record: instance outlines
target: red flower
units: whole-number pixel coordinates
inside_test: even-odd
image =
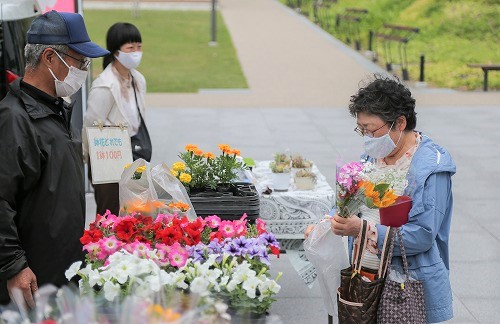
[[[162,243],[163,243],[167,245],[171,245],[178,241],[182,238],[182,234],[181,230],[177,227],[168,227],[158,232],[157,233],[156,237],[162,241]]]
[[[137,222],[134,218],[128,218],[126,219],[122,219],[115,227],[116,232],[116,236],[120,239],[126,242],[131,242],[133,237],[137,232],[135,226]]]
[[[268,247],[270,247],[271,253],[275,255],[279,258],[280,254],[280,249],[275,246],[271,245]]]
[[[85,245],[91,242],[96,242],[100,240],[103,236],[102,232],[98,229],[91,229],[89,230],[85,230],[83,235],[80,239],[80,242],[84,245]]]

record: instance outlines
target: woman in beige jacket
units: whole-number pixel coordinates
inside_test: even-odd
[[[134,25],[127,23],[116,23],[108,30],[106,38],[107,48],[111,53],[102,60],[104,70],[93,83],[89,94],[86,113],[83,124],[83,144],[84,158],[88,162],[88,145],[86,133],[86,127],[99,123],[106,125],[126,125],[131,139],[139,132],[141,127],[146,127],[144,122],[145,116],[145,105],[146,81],[142,74],[135,69],[139,64],[142,57],[142,39],[139,31]],[[118,182],[108,184],[94,184],[95,197],[97,208],[97,213],[103,215],[107,209],[118,216],[119,211],[119,191]]]

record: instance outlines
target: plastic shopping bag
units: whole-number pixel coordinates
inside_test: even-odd
[[[172,213],[171,209],[168,205],[173,202],[182,202],[188,204],[190,207],[187,214],[190,219],[196,218],[196,214],[188,196],[182,184],[174,177],[169,172],[168,168],[164,163],[153,168],[149,163],[142,159],[138,159],[123,171],[119,184],[120,212],[120,216],[135,213],[150,216],[154,218],[159,214]]]
[[[171,174],[168,166],[164,162],[162,164],[155,166],[151,171],[153,182],[157,196],[160,201],[167,201],[169,202],[174,201],[178,202],[180,201],[188,204],[190,208],[187,212],[188,219],[195,219],[197,216],[187,193],[183,184],[175,177]]]
[[[337,316],[337,290],[340,285],[340,270],[349,267],[349,262],[342,238],[336,235],[332,232],[330,223],[327,219],[318,223],[308,237],[304,242],[304,250],[309,261],[315,266],[317,273],[317,277],[325,307],[329,314],[333,316]]]

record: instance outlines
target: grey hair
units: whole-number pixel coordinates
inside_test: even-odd
[[[48,48],[52,48],[61,53],[65,54],[69,51],[69,47],[66,45],[57,45],[35,44],[26,44],[24,51],[25,56],[26,60],[26,69],[31,69],[35,68],[39,64],[41,55],[44,51],[44,50]]]

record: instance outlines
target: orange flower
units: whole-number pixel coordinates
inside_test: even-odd
[[[190,209],[190,206],[186,203],[180,201],[178,202],[173,202],[168,205],[169,208],[172,208],[177,209],[183,212],[184,212]]]
[[[233,154],[239,156],[240,156],[240,150],[234,149],[228,154]]]
[[[382,208],[390,206],[395,202],[398,196],[394,193],[394,190],[390,189],[392,190],[387,190],[382,198],[381,202],[379,203],[381,204],[376,207]]]
[[[204,155],[205,158],[210,159],[215,159],[215,155],[214,154],[210,152],[206,152]]]
[[[197,149],[193,151],[194,155],[199,156],[203,156],[203,151],[199,149]]]
[[[229,151],[231,149],[229,145],[227,144],[219,144],[218,147],[222,152],[227,153],[227,151]]]
[[[198,149],[198,146],[193,144],[188,144],[185,146],[185,150],[188,152],[193,152]]]

